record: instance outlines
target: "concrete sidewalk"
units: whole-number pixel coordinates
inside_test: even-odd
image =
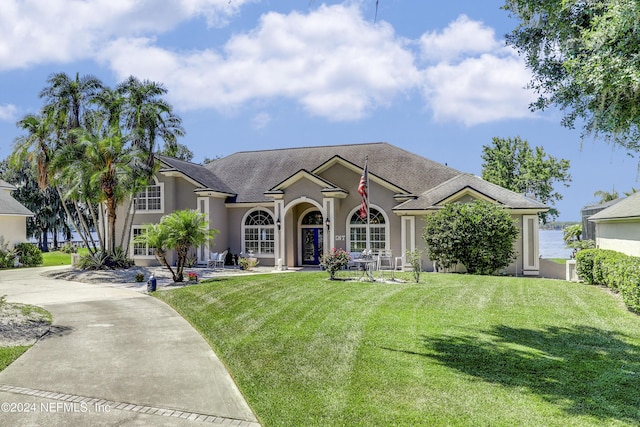
[[[18,426],[107,425],[162,425],[173,426],[207,424],[258,427],[257,420],[225,368],[204,340],[187,322],[168,306],[152,297],[131,290],[45,278],[39,274],[42,269],[19,269],[2,272],[0,278],[0,295],[6,295],[8,301],[39,305],[51,312],[54,318],[51,332],[0,374],[0,424]]]

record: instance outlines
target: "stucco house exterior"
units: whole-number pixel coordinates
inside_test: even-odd
[[[368,143],[348,145],[295,148],[239,152],[204,165],[199,165],[161,156],[156,157],[161,166],[152,183],[135,198],[135,213],[133,219],[133,236],[141,233],[145,224],[158,222],[162,216],[178,209],[196,209],[207,216],[211,228],[220,230],[212,247],[201,246],[197,252],[198,262],[207,263],[211,253],[227,250],[235,254],[252,252],[262,265],[284,268],[319,264],[321,254],[333,248],[341,248],[351,252],[361,251],[366,245],[366,221],[359,217],[361,197],[357,190],[365,162],[368,157],[371,246],[373,250],[389,249],[394,257],[404,257],[406,252],[426,247],[422,236],[425,216],[452,202],[466,202],[476,199],[488,200],[507,206],[520,229],[520,235],[515,245],[519,257],[508,269],[506,273],[520,275],[537,275],[539,271],[538,213],[549,209],[537,201],[386,143]],[[155,263],[152,251],[142,245],[132,243],[131,252],[136,263],[142,265]],[[423,269],[430,270],[434,265],[424,256]],[[117,217],[124,219],[124,212]]]
[[[26,229],[26,219],[35,215],[32,212],[12,197],[11,192],[17,189],[16,187],[0,179],[0,234],[3,238],[5,243],[9,243],[10,248],[17,243],[27,242]]]
[[[595,237],[596,247],[603,249],[609,249],[624,253],[633,256],[640,256],[640,193],[634,193],[628,197],[619,201],[605,209],[589,217],[589,221],[595,223]]]

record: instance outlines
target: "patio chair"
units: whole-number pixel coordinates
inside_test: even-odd
[[[215,266],[215,264],[219,256],[219,253],[217,252],[211,252],[210,255],[209,259],[207,263],[207,268],[214,268]]]
[[[380,251],[378,255],[377,268],[380,273],[381,278],[384,278],[384,272],[391,272],[391,278],[394,279],[394,275],[395,267],[394,262],[391,251],[387,250],[382,250],[384,251]]]
[[[226,257],[228,250],[226,250],[224,251],[218,255],[217,259],[214,262],[213,268],[224,268]]]

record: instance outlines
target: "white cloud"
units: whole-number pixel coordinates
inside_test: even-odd
[[[470,20],[466,15],[460,15],[456,20],[451,23],[440,33],[434,32],[425,33],[420,39],[420,44],[422,57],[428,60],[441,61],[448,61],[457,59],[463,56],[486,53],[486,52],[499,50],[500,46],[499,42],[495,38],[495,33],[493,29],[484,25],[482,22]]]
[[[513,49],[504,46],[504,42],[496,40],[494,31],[478,21],[473,21],[462,15],[440,33],[433,32],[423,35],[420,40],[423,58],[431,62],[424,71],[425,80],[424,92],[425,98],[437,121],[457,121],[469,126],[508,119],[530,118],[535,117],[529,110],[528,106],[535,98],[535,94],[523,87],[531,80],[531,75]]]
[[[18,111],[16,106],[9,104],[7,105],[0,105],[0,121],[15,121]]]
[[[272,12],[262,16],[258,27],[251,32],[237,35],[227,42],[222,53],[212,50],[184,53],[168,51],[154,46],[149,39],[120,39],[111,44],[103,53],[102,58],[109,63],[119,76],[134,74],[165,82],[174,103],[184,109],[212,107],[223,110],[236,108],[248,102],[269,98],[288,98],[298,102],[311,114],[335,120],[354,120],[362,117],[373,108],[389,104],[398,93],[414,88],[419,84],[420,74],[414,64],[414,56],[396,36],[389,25],[370,22],[362,17],[357,6],[320,6],[316,11],[305,15],[294,12],[287,15]]]
[[[437,121],[459,121],[468,126],[507,119],[526,118],[534,117],[527,107],[536,96],[523,88],[531,77],[518,57],[500,57],[490,54],[484,54],[478,57],[466,59],[455,65],[441,63],[426,70],[426,86],[425,95]]]
[[[130,37],[142,34],[158,34],[173,28],[183,21],[198,16],[204,16],[210,25],[221,25],[243,5],[256,0],[174,0],[155,1],[119,0],[3,0],[0,18],[0,70],[26,67],[31,65],[50,62],[66,62],[91,58],[100,51],[106,42],[116,37]]]

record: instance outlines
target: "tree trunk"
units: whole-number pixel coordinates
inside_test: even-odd
[[[42,231],[42,240],[41,251],[45,253],[48,252],[49,252],[48,245],[48,228],[44,228],[40,231]]]

